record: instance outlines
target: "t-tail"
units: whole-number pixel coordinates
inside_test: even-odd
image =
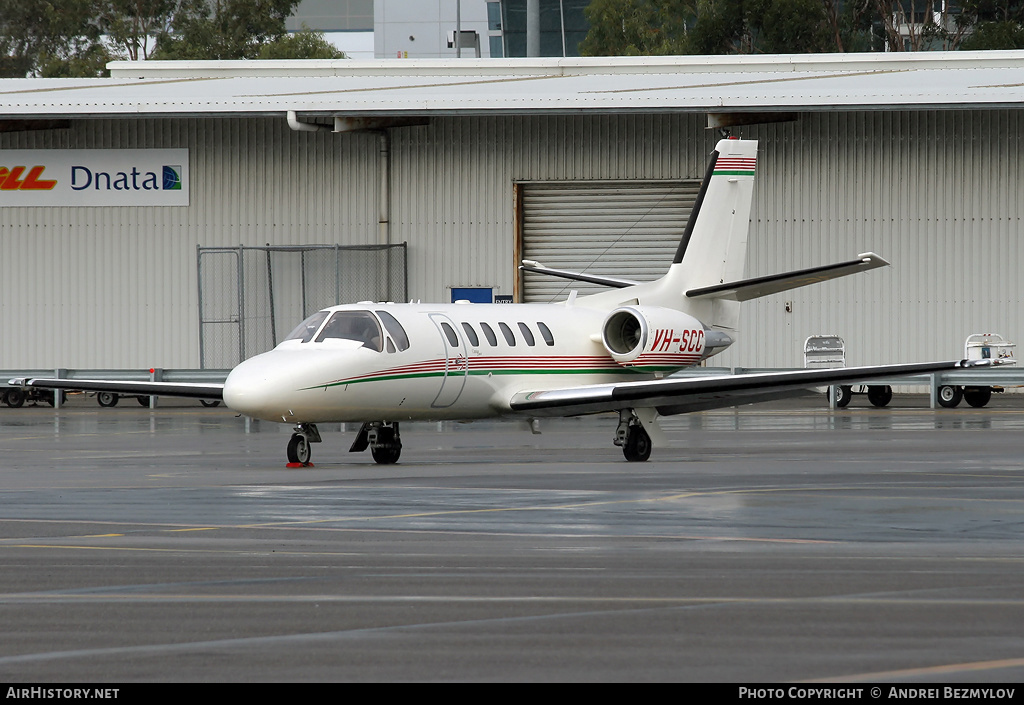
[[[659,331],[668,331],[674,346],[674,331],[700,325],[701,360],[725,349],[736,339],[740,302],[888,265],[886,261],[870,251],[848,261],[772,275],[743,279],[747,250],[758,143],[754,140],[720,139],[709,163],[669,271],[660,279],[646,283],[548,269],[534,262],[524,261],[524,270],[602,284],[615,289],[576,299],[577,304],[610,310],[603,328],[603,343],[615,357],[618,349],[628,350],[627,364],[650,357]]]

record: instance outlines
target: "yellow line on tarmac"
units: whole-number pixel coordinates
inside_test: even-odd
[[[1014,658],[986,661],[968,662],[929,667],[866,673],[805,681],[810,683],[817,682],[867,682],[898,678],[925,676],[948,675],[981,671],[1020,667],[1024,666],[1024,658]]]

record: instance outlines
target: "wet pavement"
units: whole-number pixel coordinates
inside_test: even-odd
[[[928,410],[926,396],[897,397],[890,409],[872,409],[858,396],[851,407],[831,413],[820,399],[680,416],[663,421],[671,442],[642,464],[626,463],[612,443],[613,416],[543,421],[537,436],[522,422],[404,424],[402,462],[385,468],[347,450],[356,428],[322,424],[324,442],[313,447],[314,468],[286,469],[283,452],[291,429],[184,402],[148,410],[136,404],[101,410],[92,399],[74,398],[64,409],[0,407],[0,676],[10,681],[511,680],[853,681],[857,682],[1012,681],[1024,677],[1024,518],[1024,397],[1007,394],[983,409]]]

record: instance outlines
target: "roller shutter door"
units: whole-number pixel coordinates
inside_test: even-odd
[[[650,281],[662,275],[671,263],[699,188],[700,180],[667,182],[531,183],[521,184],[522,204],[522,258],[537,261],[549,267],[641,281]],[[607,289],[600,286],[528,273],[523,274],[523,302],[547,302],[563,300],[574,288],[582,295]]]

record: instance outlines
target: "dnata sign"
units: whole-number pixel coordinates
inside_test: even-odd
[[[188,149],[151,149],[102,150],[84,149],[80,150],[0,150],[0,207],[25,206],[188,206],[189,200]]]

